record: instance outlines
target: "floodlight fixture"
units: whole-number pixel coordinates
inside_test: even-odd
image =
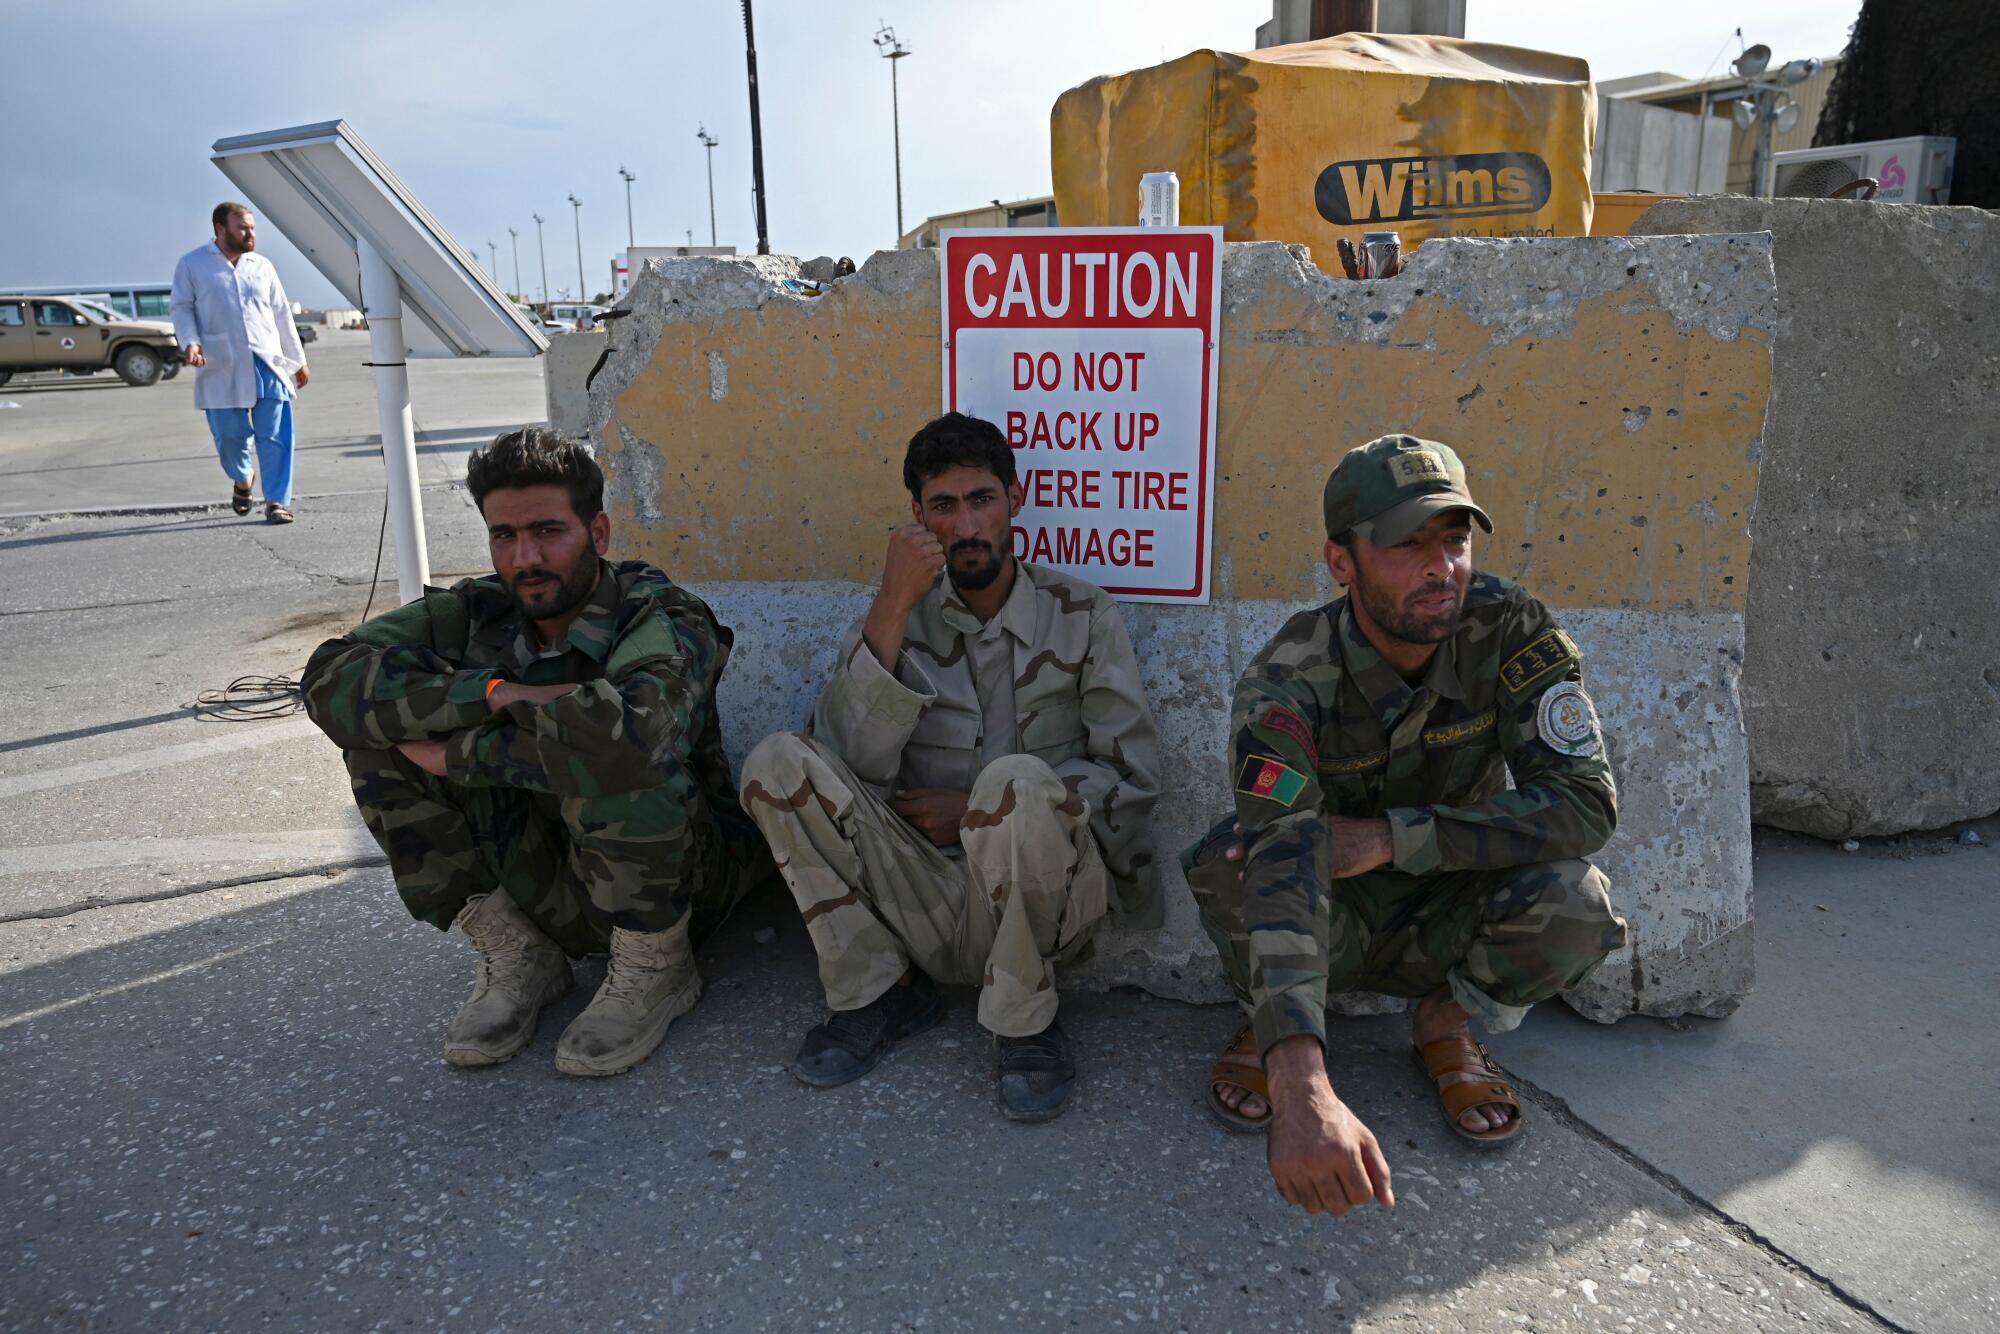
[[[1801,118],[1801,109],[1796,103],[1790,103],[1777,110],[1773,118],[1773,125],[1776,132],[1781,134],[1788,133],[1796,128]]]
[[[1790,61],[1781,69],[1776,77],[1778,82],[1785,85],[1796,85],[1814,76],[1822,68],[1822,62],[1817,58],[1803,58]]]
[[[549,343],[477,263],[343,120],[220,139],[212,145],[212,161],[265,222],[275,227],[368,322],[387,486],[387,502],[395,532],[400,592],[405,602],[421,597],[428,575],[406,358],[411,357],[534,356],[546,352]]]
[[[1772,53],[1769,46],[1761,43],[1747,47],[1731,65],[1738,75],[1747,78],[1753,78],[1761,74],[1768,68]]]
[[[1758,112],[1758,104],[1754,99],[1738,99],[1733,104],[1731,114],[1733,122],[1738,128],[1748,130],[1755,124]]]

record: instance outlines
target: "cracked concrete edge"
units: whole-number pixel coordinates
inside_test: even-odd
[[[1909,1327],[1892,1320],[1871,1303],[1784,1248],[1775,1239],[1731,1213],[1578,1113],[1566,1099],[1510,1070],[1506,1072],[1507,1081],[1542,1113],[1565,1129],[1604,1149],[1744,1244],[1753,1247],[1773,1263],[1880,1328],[1898,1334],[1915,1334]]]
[[[1316,265],[1307,246],[1269,241],[1227,246],[1223,295],[1224,317],[1244,311],[1235,293],[1254,293],[1263,300],[1281,283],[1307,298],[1327,331],[1366,341],[1386,341],[1417,299],[1434,292],[1447,293],[1452,308],[1493,332],[1496,343],[1568,334],[1580,304],[1611,295],[1637,278],[1646,283],[1658,306],[1682,332],[1702,331],[1722,342],[1734,341],[1745,328],[1773,333],[1778,319],[1771,235],[1760,232],[1680,236],[1564,238],[1443,238],[1430,240],[1406,257],[1402,271],[1393,278],[1360,282],[1328,275]]]
[[[91,896],[70,904],[55,905],[22,913],[0,916],[0,926],[63,918],[94,911],[164,902],[221,890],[315,876],[328,877],[359,869],[389,865],[386,855],[374,855],[328,861],[307,866],[181,885],[157,891],[118,897]]]

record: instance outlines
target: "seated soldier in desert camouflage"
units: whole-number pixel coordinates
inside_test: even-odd
[[[503,435],[470,457],[467,484],[487,526],[495,576],[465,580],[373,619],[315,651],[302,678],[308,714],[341,747],[365,823],[387,854],[399,895],[413,916],[443,930],[456,925],[481,956],[474,992],[446,1027],[445,1059],[458,1066],[504,1063],[532,1041],[540,1009],[571,989],[570,956],[610,951],[609,969],[593,1000],[564,1030],[555,1065],[573,1076],[616,1075],[645,1059],[701,994],[692,951],[770,863],[737,801],[721,746],[714,692],[733,640],[704,603],[643,562],[606,562],[610,523],[602,508],[603,476],[586,448],[550,430],[529,428]]]
[[[1469,494],[1461,461],[1444,445],[1394,434],[1347,453],[1325,485],[1326,565],[1347,596],[1292,618],[1241,675],[1234,696],[1230,766],[1236,809],[1184,856],[1189,883],[1248,1023],[1210,1074],[1210,1109],[1233,1130],[1269,1132],[1268,1165],[1284,1198],[1311,1211],[1339,1214],[1372,1200],[1393,1205],[1389,1170],[1374,1136],[1336,1096],[1327,1074],[1324,1011],[1328,994],[1367,990],[1417,999],[1413,1041],[1452,1131],[1479,1149],[1511,1143],[1522,1130],[1520,1103],[1467,1024],[1475,1016],[1489,1032],[1513,1029],[1532,1005],[1577,984],[1626,939],[1602,873],[1582,860],[1610,838],[1617,813],[1612,776],[1576,646],[1526,590],[1473,569],[1472,526],[1493,527]]]
[[[1011,520],[1023,504],[1011,449],[992,424],[954,413],[926,425],[910,442],[903,468],[915,522],[892,533],[880,588],[866,617],[847,636],[806,735],[778,734],[763,740],[743,766],[743,807],[766,835],[816,946],[830,1017],[807,1034],[793,1069],[806,1084],[836,1086],[869,1072],[896,1041],[935,1025],[943,1010],[932,979],[979,986],[978,1021],[997,1036],[1000,1106],[1010,1119],[1043,1120],[1061,1113],[1075,1084],[1075,1069],[1057,1019],[1056,966],[1084,952],[1114,888],[1127,919],[1156,924],[1161,906],[1146,863],[1145,827],[1157,792],[1157,739],[1129,640],[1110,597],[1087,583],[1013,558]]]

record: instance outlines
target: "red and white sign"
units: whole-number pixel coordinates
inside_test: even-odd
[[[1207,603],[1209,599],[1222,236],[1221,227],[953,230],[943,233],[941,270],[945,406],[999,425],[1012,446],[1026,504],[1014,523],[1014,555],[1086,579],[1125,601]]]

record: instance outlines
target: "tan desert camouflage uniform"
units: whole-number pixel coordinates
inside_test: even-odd
[[[1160,908],[1145,831],[1157,790],[1158,741],[1129,640],[1108,594],[1055,571],[1020,562],[1013,592],[993,621],[982,625],[943,578],[910,617],[894,675],[881,666],[854,626],[814,713],[810,737],[782,733],[765,739],[743,765],[743,806],[764,832],[813,937],[830,1008],[859,1009],[883,993],[912,962],[937,980],[980,985],[979,1022],[1004,1037],[1038,1034],[1055,1015],[1054,967],[1083,953],[1112,893],[1130,921],[1157,924]],[[886,804],[892,795],[923,787],[970,793],[960,848],[936,848]]]
[[[723,751],[714,691],[734,638],[703,603],[643,562],[604,563],[596,589],[562,642],[541,650],[497,578],[468,579],[369,621],[315,651],[302,678],[308,714],[342,748],[365,823],[388,855],[399,893],[413,916],[445,930],[468,898],[503,886],[541,930],[574,955],[604,950],[613,926],[644,932],[665,931],[691,912],[695,939],[716,926],[769,864],[755,830],[739,808]],[[496,714],[486,706],[486,686],[496,678],[531,685],[578,683],[580,690],[546,705],[515,704]],[[431,777],[393,749],[398,742],[449,736],[447,777]]]
[[[1244,672],[1235,691],[1230,765],[1237,808],[1182,857],[1203,921],[1264,1052],[1288,1036],[1323,1036],[1328,992],[1367,990],[1418,998],[1444,986],[1492,1031],[1515,1027],[1528,1006],[1577,984],[1625,940],[1626,924],[1611,911],[1606,877],[1581,859],[1603,846],[1616,826],[1616,794],[1600,727],[1583,687],[1577,647],[1536,599],[1506,580],[1474,576],[1457,633],[1440,647],[1421,682],[1412,687],[1369,645],[1343,599],[1293,617]],[[1389,867],[1335,881],[1329,816],[1388,818],[1395,852]],[[1241,826],[1246,856],[1233,864],[1221,855]]]

